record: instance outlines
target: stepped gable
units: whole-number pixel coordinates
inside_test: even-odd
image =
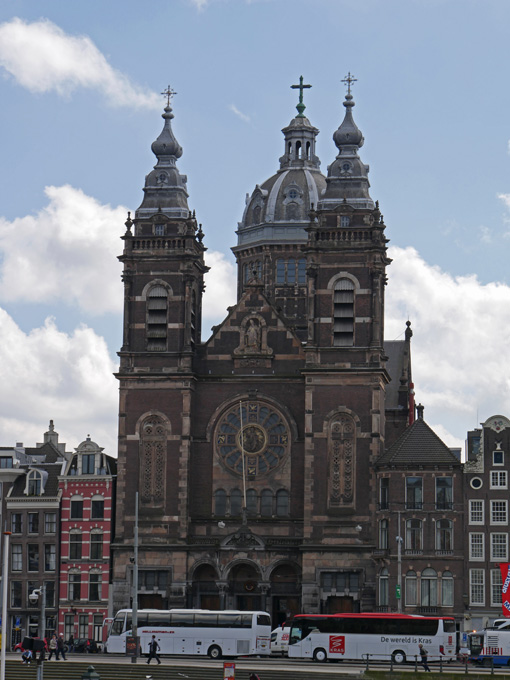
[[[400,437],[376,462],[377,467],[385,466],[426,465],[459,465],[459,461],[452,453],[448,447],[423,419],[423,408],[420,404],[417,408],[418,412],[418,417],[414,423],[406,429]]]

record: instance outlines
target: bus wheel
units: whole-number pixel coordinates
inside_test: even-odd
[[[316,662],[326,662],[327,660],[327,655],[326,651],[322,648],[319,648],[314,651],[313,657]]]
[[[222,653],[220,647],[214,645],[209,648],[208,653],[209,657],[213,659],[219,659],[222,657]]]
[[[406,662],[406,656],[404,652],[400,650],[397,650],[392,653],[392,659],[394,663],[398,664],[402,664]]]

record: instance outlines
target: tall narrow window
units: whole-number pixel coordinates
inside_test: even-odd
[[[273,512],[273,492],[269,489],[264,489],[261,494],[261,506],[260,510],[262,516],[272,516]]]
[[[152,416],[143,422],[141,432],[141,502],[155,506],[162,506],[165,497],[166,461],[167,434],[165,424],[159,416]]]
[[[81,573],[69,573],[68,592],[68,599],[72,601],[76,601],[80,600],[81,594]]]
[[[441,510],[453,509],[453,477],[441,477],[436,479],[436,509]]]
[[[502,602],[502,578],[501,571],[499,568],[490,570],[491,584],[491,607],[501,606]]]
[[[217,516],[225,516],[227,507],[227,495],[224,489],[217,489],[214,494],[214,514]]]
[[[90,536],[90,560],[98,560],[102,559],[103,555],[103,533],[98,531],[93,531]]]
[[[485,603],[485,573],[484,569],[480,569],[470,569],[469,575],[470,593],[470,605],[479,606],[483,606]]]
[[[306,259],[302,258],[298,260],[298,284],[305,284],[306,282]]]
[[[406,573],[405,580],[405,602],[406,606],[417,606],[417,576],[416,572],[411,570]]]
[[[389,574],[387,568],[382,568],[379,574],[379,606],[387,606],[389,603]]]
[[[157,285],[151,288],[147,296],[147,349],[150,351],[165,351],[167,347],[167,321],[168,293],[165,287],[161,285]]]
[[[97,573],[89,573],[89,601],[101,601],[101,574]]]
[[[436,521],[436,550],[441,551],[453,551],[453,521],[446,519],[441,519]]]
[[[334,346],[352,346],[354,342],[354,285],[349,279],[341,279],[335,283],[334,296],[334,318],[333,341]]]
[[[379,508],[381,510],[387,510],[389,507],[389,478],[385,477],[380,479]]]
[[[422,477],[406,477],[406,509],[422,509],[423,505],[422,482]]]
[[[382,550],[388,550],[388,519],[382,519],[379,523],[379,548]]]
[[[454,602],[454,585],[453,574],[449,571],[445,571],[442,573],[441,584],[441,606],[453,606]]]
[[[247,511],[248,515],[252,516],[256,516],[257,512],[257,493],[255,489],[248,489],[246,495],[246,499]]]
[[[421,580],[421,605],[427,607],[436,607],[438,602],[437,597],[437,572],[431,568],[427,568],[422,571]]]
[[[287,282],[290,284],[294,284],[296,281],[296,261],[292,258],[288,260],[287,267]]]
[[[276,262],[276,283],[279,284],[284,284],[285,282],[285,261],[282,259],[278,259]]]
[[[287,516],[289,513],[289,496],[288,491],[284,490],[278,490],[276,494],[276,515],[281,517],[282,516]]]
[[[82,454],[81,458],[82,462],[82,474],[87,475],[94,474],[95,470],[95,454]]]
[[[78,560],[82,558],[82,533],[70,533],[70,549],[69,556],[71,560]]]
[[[422,524],[421,520],[415,519],[411,519],[406,521],[406,550],[415,551],[422,551]]]
[[[241,515],[242,506],[243,500],[241,491],[238,489],[232,489],[230,496],[230,515],[237,516]]]

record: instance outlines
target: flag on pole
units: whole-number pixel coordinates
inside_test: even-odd
[[[500,567],[502,578],[502,613],[505,618],[510,618],[510,563],[500,563]]]

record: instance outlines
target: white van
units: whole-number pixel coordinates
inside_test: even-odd
[[[271,636],[271,654],[280,654],[283,656],[287,656],[288,650],[290,631],[290,627],[282,627],[280,626],[272,631]]]

